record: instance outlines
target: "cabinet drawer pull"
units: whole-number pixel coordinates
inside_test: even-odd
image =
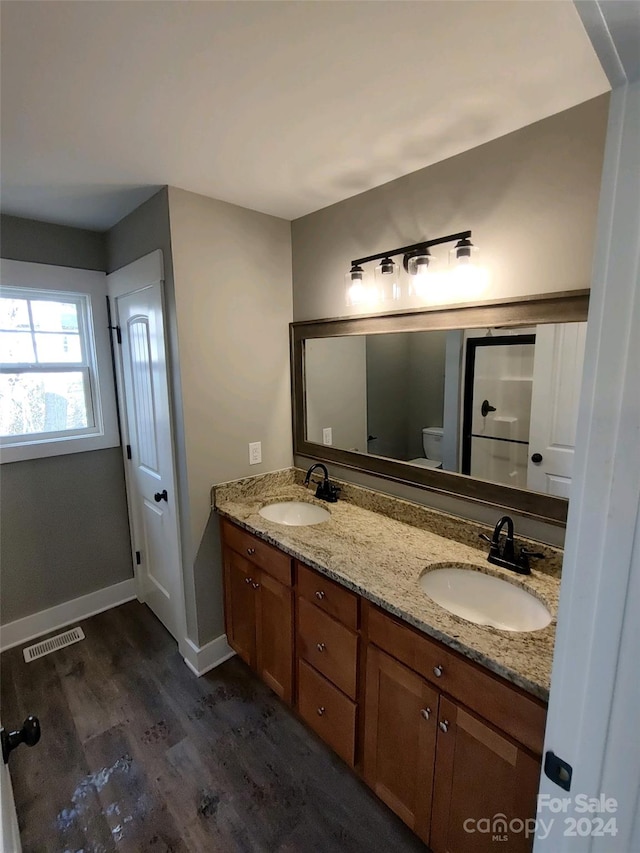
[[[439,678],[443,675],[443,667],[440,665],[438,665],[433,668],[434,675]]]
[[[253,582],[252,584],[253,588],[257,590],[260,586],[261,585],[257,582]]]
[[[448,730],[449,725],[449,721],[448,720],[444,720],[444,721],[439,722],[439,727],[442,732],[446,733]]]
[[[326,647],[325,643],[321,642],[320,642],[318,643],[317,643],[316,647],[319,652],[324,652],[324,651]]]
[[[321,600],[325,598],[325,592],[320,590],[315,592],[315,597],[319,600]]]
[[[421,710],[421,715],[425,720],[429,720],[431,715],[431,709],[428,707]]]
[[[250,577],[245,577],[245,583],[247,584],[251,584],[253,581],[254,580]]]
[[[323,716],[325,712],[325,707],[323,706],[321,706],[317,708],[317,712],[319,716]]]
[[[247,554],[250,555],[250,556],[255,554],[255,548],[251,547],[250,547],[245,550],[247,550]]]

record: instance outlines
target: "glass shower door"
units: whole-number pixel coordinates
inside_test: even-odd
[[[535,335],[514,335],[467,339],[463,413],[462,473],[475,477],[520,488],[526,488],[529,450],[529,436],[533,375]]]

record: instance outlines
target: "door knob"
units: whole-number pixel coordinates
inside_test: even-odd
[[[448,720],[444,720],[444,721],[439,722],[439,727],[442,732],[446,733],[448,730],[449,725],[449,721]]]
[[[162,492],[158,492],[154,494],[154,501],[159,502],[163,500],[168,503],[168,494],[166,489],[165,488]]]
[[[433,669],[434,675],[437,677],[441,677],[443,673],[443,667],[440,665],[436,665]]]
[[[531,455],[531,461],[535,464],[540,464],[543,460],[543,455],[537,452]]]
[[[423,708],[421,711],[421,716],[426,720],[430,720],[431,710],[428,706],[427,708]]]
[[[4,764],[8,762],[9,755],[14,748],[23,743],[30,747],[35,745],[39,742],[41,735],[41,730],[38,718],[34,716],[29,716],[24,722],[22,728],[19,730],[7,733],[4,728],[0,729],[0,736],[2,748],[2,753]]]
[[[490,405],[489,401],[485,399],[481,405],[481,413],[484,418],[491,412],[495,412],[496,408]]]

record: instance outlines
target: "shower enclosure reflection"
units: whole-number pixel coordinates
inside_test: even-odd
[[[310,338],[304,342],[304,363],[307,441],[360,453],[402,461],[413,466],[466,474],[480,479],[568,498],[586,329],[586,322],[574,322],[509,329],[459,329]]]

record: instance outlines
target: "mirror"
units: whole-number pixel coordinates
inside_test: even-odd
[[[296,453],[338,463],[427,488],[495,504],[560,524],[566,520],[586,331],[588,294],[583,291],[526,299],[365,318],[292,324]]]

